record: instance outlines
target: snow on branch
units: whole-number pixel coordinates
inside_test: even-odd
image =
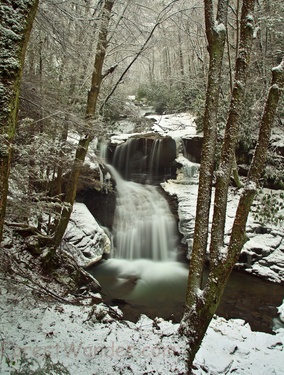
[[[283,84],[284,77],[283,79],[284,63],[284,58],[283,56],[281,63],[276,67],[272,68],[272,72],[273,80],[275,83],[280,80]]]
[[[226,28],[224,24],[225,23],[221,23],[215,22],[214,28],[213,28],[216,33],[220,36],[224,36],[226,33]]]

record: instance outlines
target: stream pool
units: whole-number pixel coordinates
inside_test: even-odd
[[[176,261],[176,252],[178,240],[177,224],[169,208],[167,200],[160,194],[155,186],[139,184],[135,182],[124,180],[113,166],[108,165],[109,170],[116,182],[117,199],[112,231],[114,248],[111,259],[101,261],[88,270],[101,284],[104,301],[111,305],[118,305],[124,314],[124,320],[137,321],[142,313],[152,318],[159,317],[175,322],[179,322],[183,314],[188,272],[188,264]],[[274,327],[282,324],[278,318],[277,306],[281,305],[284,295],[282,286],[265,281],[243,272],[233,271],[216,314],[227,319],[232,318],[239,318],[248,322],[253,330],[271,332]],[[129,154],[131,146],[126,153],[124,145],[116,150],[116,159],[120,162],[123,153]],[[152,155],[159,155],[161,151],[157,150]],[[153,156],[152,160],[153,168],[156,160]],[[125,166],[126,162],[117,164]]]
[[[100,283],[102,287],[102,292],[105,302],[111,305],[117,305],[124,312],[124,320],[137,321],[141,314],[145,314],[151,318],[159,317],[179,323],[183,313],[187,280],[187,264],[173,261],[157,262],[146,259],[134,260],[114,259],[102,260],[99,264],[93,266],[89,271]],[[230,278],[216,314],[227,319],[234,318],[240,318],[248,322],[253,330],[271,333],[274,325],[283,326],[278,318],[277,306],[281,305],[283,296],[283,286],[262,280],[257,277],[238,271],[233,271]]]

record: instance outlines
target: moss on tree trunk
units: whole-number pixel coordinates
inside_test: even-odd
[[[18,111],[19,94],[26,49],[38,5],[38,0],[17,0],[13,1],[7,0],[2,0],[0,6],[0,82],[0,122],[1,126],[0,131],[1,136],[0,153],[0,242],[2,239],[4,222],[5,218],[8,188],[8,184],[12,147],[16,127]]]

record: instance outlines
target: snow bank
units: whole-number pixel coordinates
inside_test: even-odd
[[[281,304],[278,308],[279,318],[281,321],[282,322],[284,323],[284,299],[282,305]]]
[[[150,133],[154,132],[159,134],[161,136],[169,136],[175,140],[179,140],[185,137],[192,136],[196,136],[196,125],[194,121],[194,117],[189,113],[183,113],[179,114],[159,115],[151,115],[145,117],[156,121],[151,128]],[[127,121],[121,123],[121,127],[127,131],[125,132],[116,134],[111,137],[111,143],[122,144],[130,138],[136,136],[142,135],[149,134],[149,131],[144,132],[140,133],[130,133],[131,127],[125,125],[130,123]]]
[[[189,113],[182,113],[178,114],[156,115],[145,116],[156,120],[156,123],[153,125],[152,130],[158,133],[162,136],[165,135],[169,136],[174,139],[180,139],[186,136],[192,136],[196,135],[196,125],[194,121],[194,116]]]
[[[196,362],[203,366],[193,374],[196,375],[201,375],[206,372],[212,374],[228,374],[245,375],[256,374],[260,375],[275,374],[281,374],[283,370],[283,364],[284,330],[278,330],[275,336],[260,332],[252,332],[249,325],[242,320],[231,320],[227,321],[222,318],[215,318],[211,323],[203,342],[201,349],[197,354],[195,363]]]
[[[63,250],[74,258],[79,266],[86,268],[99,261],[104,253],[109,254],[111,250],[111,244],[110,240],[102,228],[98,224],[94,217],[83,203],[74,203],[73,210],[63,241]]]
[[[247,232],[248,240],[243,247],[242,254],[245,255],[245,261],[237,264],[248,272],[266,279],[267,280],[278,283],[284,283],[284,233],[283,229],[275,227],[267,228],[268,233],[260,233],[263,229],[260,224],[254,221],[253,215],[249,214],[247,225]],[[179,231],[183,236],[182,243],[187,244],[190,255],[195,222],[196,207],[198,191],[198,185],[192,184],[192,179],[188,182],[183,173],[178,175],[176,180],[169,180],[161,185],[166,192],[170,195],[175,195],[178,201]],[[228,245],[229,240],[237,206],[241,192],[231,189],[228,198],[228,204],[225,231],[225,245]],[[210,219],[210,226],[212,221],[212,208],[211,206]],[[212,203],[214,199],[214,188],[212,194]],[[210,238],[210,229],[209,231],[209,240]]]
[[[143,315],[137,323],[114,320],[111,315],[120,315],[119,309],[115,308],[111,311],[102,304],[93,307],[87,306],[76,306],[61,304],[52,304],[39,299],[35,300],[31,292],[24,286],[15,288],[15,284],[6,281],[0,287],[1,320],[6,323],[1,325],[1,358],[0,371],[2,375],[10,374],[14,370],[23,370],[24,362],[29,360],[29,370],[44,369],[46,355],[50,355],[50,360],[53,364],[60,362],[60,366],[73,375],[87,375],[98,374],[102,375],[131,374],[139,375],[146,374],[186,374],[186,340],[177,333],[179,325],[159,319],[152,320]],[[231,320],[215,317],[212,321],[194,363],[194,375],[219,374],[252,375],[283,374],[284,329],[280,329],[273,335],[251,331],[250,327],[241,320]]]

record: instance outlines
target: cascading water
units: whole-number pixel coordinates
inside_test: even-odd
[[[132,139],[132,140],[127,141],[122,144],[117,146],[114,153],[113,162],[114,167],[120,172],[122,172],[125,178],[129,178],[131,174],[131,167],[130,162],[131,156],[136,147],[137,140],[136,139]]]
[[[177,227],[176,222],[170,211],[167,200],[159,192],[157,187],[150,185],[144,185],[131,181],[124,180],[113,166],[107,165],[116,183],[116,189],[117,195],[113,226],[112,230],[114,247],[112,257],[95,266],[91,272],[99,281],[105,289],[107,295],[138,305],[149,306],[159,309],[159,315],[166,316],[168,311],[174,312],[178,305],[182,306],[185,296],[185,287],[188,273],[187,266],[176,261],[177,235]],[[120,152],[115,155],[115,166],[121,169],[128,154],[137,141],[133,141],[124,146],[119,148]],[[149,142],[148,146],[145,142],[145,147],[150,146],[152,150],[151,154],[153,170],[158,157],[160,142]],[[129,164],[125,165],[127,173]],[[164,308],[166,312],[162,312]]]
[[[118,173],[113,167],[109,166],[111,172],[116,181],[116,189],[118,194],[114,220],[114,225],[113,229],[115,249],[114,256],[116,258],[132,260],[135,259],[151,259],[155,261],[165,261],[173,258],[173,254],[176,244],[177,235],[176,230],[176,224],[169,209],[167,202],[154,186],[147,185],[143,185],[133,182],[123,180]]]
[[[124,313],[124,318],[128,320],[137,320],[142,312],[153,318],[157,316],[179,322],[183,314],[188,272],[188,265],[173,260],[176,246],[176,239],[175,222],[170,213],[167,203],[154,187],[123,180],[113,167],[109,167],[116,181],[117,199],[117,206],[115,214],[114,234],[115,251],[112,258],[102,261],[89,270],[101,283],[106,301],[117,304],[120,300],[124,301],[120,306]],[[227,318],[241,318],[249,321],[251,325],[260,324],[254,328],[269,332],[271,306],[279,304],[280,286],[274,284],[273,288],[264,281],[253,279],[248,275],[239,275],[233,271],[217,313]],[[150,170],[154,170],[160,154],[160,142],[145,142],[148,153],[153,159]],[[194,178],[197,167],[195,163],[188,162],[184,164],[183,174],[189,181]],[[246,310],[256,292],[260,293],[254,300],[253,306],[261,305],[261,309],[250,311]],[[120,166],[122,167],[130,149],[126,146],[120,149],[126,152],[120,162]],[[102,145],[101,150],[101,158],[105,157],[106,146]],[[264,307],[263,301],[267,301],[267,294],[269,298]],[[151,180],[151,176],[147,176],[147,180]],[[254,318],[261,315],[262,319]],[[130,144],[135,145],[136,140]],[[165,152],[162,158],[164,162]]]
[[[106,162],[107,156],[107,147],[108,147],[106,142],[103,142],[99,143],[99,151],[100,159],[105,162]]]
[[[162,140],[163,139],[155,139],[150,153],[150,175],[157,175],[159,170],[159,165],[161,156]]]
[[[152,135],[153,136],[138,138],[131,138],[123,143],[116,146],[111,159],[111,163],[123,178],[137,182],[154,184],[158,184],[166,179],[175,178],[177,165],[175,160],[176,158],[176,142],[172,139],[168,137],[162,138]]]

